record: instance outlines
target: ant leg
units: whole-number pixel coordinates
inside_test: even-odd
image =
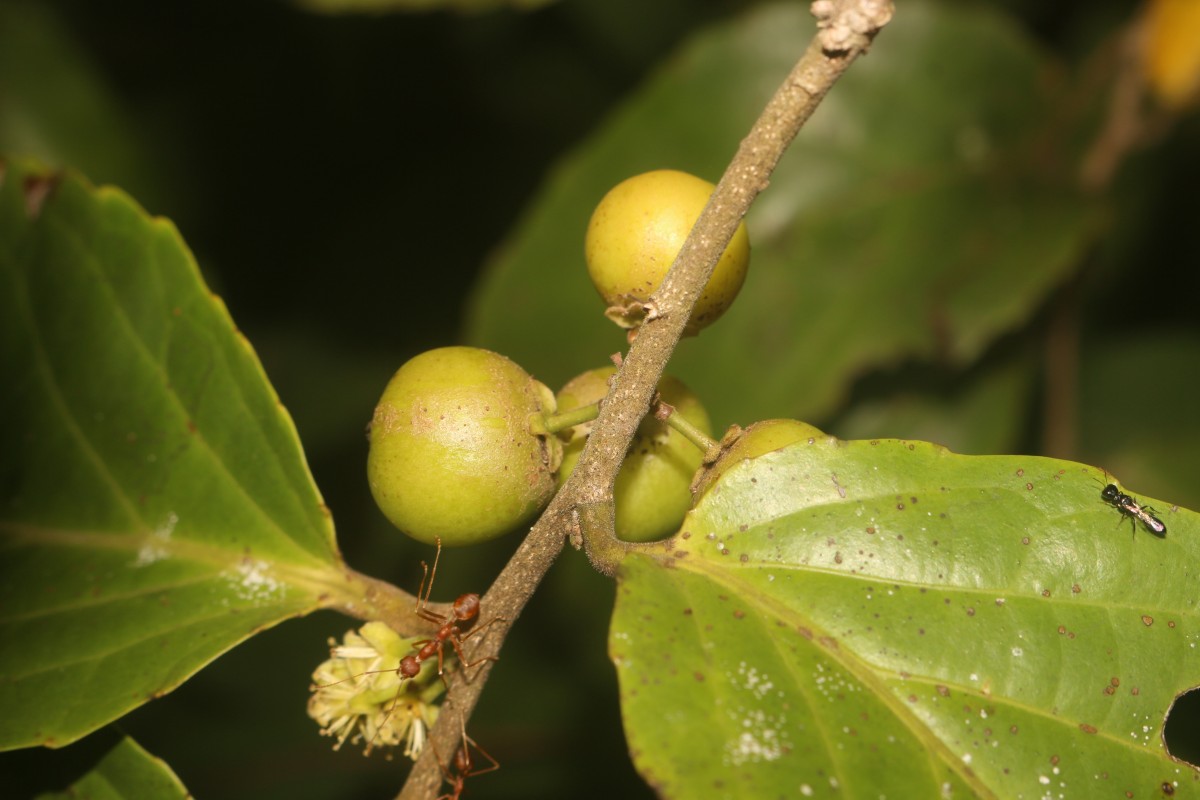
[[[482,755],[491,762],[491,766],[481,769],[474,769],[472,764],[463,777],[479,775],[498,770],[500,766],[499,762],[470,737],[463,730],[464,745],[463,746],[465,750],[469,745],[473,746],[478,753]]]
[[[435,537],[436,546],[435,557],[426,592],[423,605],[427,606],[430,595],[432,591],[432,586],[434,581],[442,547],[440,537]]]
[[[448,680],[443,670],[444,662],[444,646],[438,648],[437,652],[438,654],[438,676],[442,681],[448,692],[450,688]]]
[[[449,640],[457,655],[460,661],[460,669],[464,671],[464,680],[465,678],[465,670],[478,665],[486,661],[490,661],[495,662],[499,660],[497,656],[485,656],[468,663],[462,648],[461,643],[456,637]]]
[[[462,774],[456,776],[450,772],[449,768],[444,762],[437,748],[435,740],[431,738],[430,742],[433,747],[438,765],[443,777],[443,781],[449,784],[452,788],[452,792],[439,795],[435,800],[456,800],[460,797],[464,786],[465,778]],[[456,748],[455,757],[458,753]]]
[[[450,617],[438,615],[426,608],[420,608],[415,612],[419,618],[425,621],[437,624],[439,628],[449,621]]]
[[[440,537],[435,537],[436,546],[435,557],[432,572],[426,562],[422,560],[423,576],[417,594],[417,602],[416,607],[418,615],[427,607],[435,576],[441,549],[441,542]],[[425,582],[428,578],[428,584]]]
[[[497,622],[505,622],[505,619],[498,617],[494,617],[487,622],[475,627],[465,635],[459,638],[459,643],[464,642],[486,630],[488,627]]]
[[[419,617],[425,609],[427,602],[423,593],[426,580],[429,572],[427,563],[422,560],[423,576],[419,585],[416,597],[416,602],[415,607],[416,613]]]

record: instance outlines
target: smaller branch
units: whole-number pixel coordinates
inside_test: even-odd
[[[582,538],[591,562],[605,574],[613,574],[624,554],[641,548],[615,538],[612,494],[616,477],[639,424],[650,407],[663,370],[714,267],[754,198],[767,186],[771,172],[798,131],[839,76],[868,47],[878,31],[892,18],[892,0],[817,0],[812,5],[819,32],[739,148],[653,300],[658,316],[644,324],[617,372],[576,468],[481,601],[481,613],[498,618],[484,634],[469,641],[464,650],[469,661],[497,655],[506,635],[570,536],[574,543]],[[437,796],[443,777],[437,753],[451,760],[494,663],[486,660],[469,676],[456,673],[434,730],[399,796],[400,800],[426,800]]]
[[[811,5],[819,29],[816,37],[762,112],[726,170],[651,303],[655,311],[642,326],[614,379],[572,478],[581,480],[581,506],[611,505],[614,481],[620,462],[652,400],[653,393],[694,307],[716,264],[754,199],[768,185],[770,176],[788,146],[831,87],[857,57],[865,52],[879,29],[890,20],[893,9],[891,0],[818,0]],[[593,565],[604,574],[612,574],[624,553],[634,549],[618,541],[611,526],[604,523],[612,514],[590,511],[580,516],[584,546]]]
[[[436,626],[416,615],[417,598],[392,584],[360,573],[348,567],[344,567],[344,581],[337,586],[335,591],[328,592],[323,607],[337,610],[353,618],[365,621],[380,620],[397,632],[407,635],[434,631]],[[429,610],[436,614],[445,616],[450,613],[451,603],[430,603]]]
[[[474,661],[487,656],[497,656],[507,634],[563,547],[567,532],[573,527],[572,496],[565,486],[555,497],[481,600],[481,622],[497,618],[484,634],[467,642],[464,649],[469,661]],[[485,660],[468,676],[458,672],[454,675],[437,723],[430,735],[430,741],[417,760],[399,796],[399,800],[423,800],[436,797],[443,778],[437,754],[444,753],[450,764],[460,743],[461,730],[465,728],[494,664]]]

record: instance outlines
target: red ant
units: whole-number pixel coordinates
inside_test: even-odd
[[[501,619],[495,618],[463,635],[460,625],[468,623],[478,615],[480,606],[480,596],[475,593],[462,594],[453,601],[450,615],[440,616],[428,610],[428,602],[440,557],[441,543],[438,537],[434,564],[431,572],[426,563],[421,562],[425,572],[418,590],[416,615],[423,620],[440,625],[433,638],[414,642],[413,646],[418,651],[401,659],[397,671],[402,678],[414,678],[420,671],[422,662],[432,657],[436,651],[438,659],[438,675],[449,688],[443,670],[444,646],[448,641],[458,656],[462,671],[486,661],[498,661],[496,656],[485,656],[473,662],[468,662],[462,649],[462,643]],[[424,583],[428,577],[428,588]]]
[[[437,654],[438,659],[438,675],[448,690],[449,685],[443,669],[445,643],[449,642],[460,659],[462,669],[473,667],[485,661],[497,661],[496,656],[485,656],[472,662],[466,660],[462,647],[463,643],[501,619],[495,618],[465,634],[459,626],[468,623],[478,615],[481,604],[479,594],[473,593],[462,594],[451,604],[451,614],[442,616],[429,610],[428,606],[441,550],[441,542],[439,537],[436,541],[437,549],[432,570],[422,561],[424,573],[418,592],[415,613],[421,619],[439,626],[432,639],[418,640],[412,645],[418,652],[403,657],[395,670],[401,681],[414,679],[420,672],[422,663]],[[398,693],[390,708],[386,712],[367,746],[368,754],[375,739],[400,702],[402,694]],[[371,670],[317,688],[323,688],[367,675],[388,672],[393,670]],[[467,768],[469,772],[470,764],[467,755]],[[454,797],[461,793],[461,786]]]
[[[436,800],[460,800],[465,784],[466,778],[498,770],[500,765],[493,757],[466,734],[464,726],[462,733],[462,746],[456,750],[454,757],[454,767],[457,774],[452,774],[448,768],[442,762],[435,746],[435,755],[438,755],[438,764],[445,781],[450,784],[451,792],[439,796]],[[471,759],[469,750],[472,746],[483,756],[491,762],[490,766],[480,769],[475,769]]]

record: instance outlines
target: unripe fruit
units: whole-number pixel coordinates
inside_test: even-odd
[[[715,187],[701,178],[676,170],[659,170],[628,178],[608,192],[593,212],[585,238],[585,257],[590,278],[609,307],[605,314],[626,329],[639,326],[646,315],[644,305],[662,282]],[[715,321],[732,303],[744,281],[749,262],[749,237],[742,222],[717,264],[688,321],[684,333],[693,334]]]
[[[703,457],[703,452],[665,422],[649,414],[642,422],[616,479],[614,490],[616,535],[624,541],[641,542],[664,538],[677,530],[691,504],[689,484]],[[614,367],[592,369],[574,378],[559,391],[557,398],[560,413],[592,404],[607,395],[609,378],[615,373]],[[674,411],[708,435],[712,433],[707,413],[694,394],[679,380],[665,375],[657,387],[662,401],[674,407]],[[591,422],[571,428],[571,437],[565,447],[559,478],[560,484],[566,481],[580,458]]]
[[[527,521],[547,504],[555,488],[554,473],[561,458],[561,443],[553,436],[539,435],[544,414],[553,412],[554,399],[551,391],[510,360],[490,351],[469,347],[447,347],[424,352],[402,365],[388,384],[376,408],[369,430],[368,479],[374,499],[390,521],[407,534],[429,544],[439,537],[446,546],[471,544],[497,537]]]
[[[828,436],[810,424],[788,419],[772,419],[757,422],[743,429],[734,425],[721,440],[722,452],[717,460],[696,476],[692,486],[692,495],[697,502],[713,483],[729,468],[745,460],[752,459],[799,441],[806,441],[810,439],[824,439]]]

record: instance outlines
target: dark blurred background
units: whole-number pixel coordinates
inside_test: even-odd
[[[651,3],[567,0],[530,12],[319,16],[268,0],[231,3],[62,0],[0,2],[0,110],[0,150],[75,166],[97,183],[119,184],[149,210],[173,220],[259,355],[283,402],[295,418],[314,476],[334,514],[346,560],[359,570],[413,589],[420,577],[416,562],[432,554],[389,528],[374,507],[363,479],[366,445],[362,431],[381,388],[398,365],[422,349],[459,341],[465,292],[554,162],[582,139],[690,32],[752,5],[738,0],[659,0]],[[326,655],[325,638],[343,634],[353,621],[325,613],[284,624],[240,646],[178,690],[123,719],[119,727],[169,763],[198,798],[375,798],[391,796],[403,782],[405,762],[362,758],[352,747],[335,754],[303,712],[310,672]],[[649,797],[624,752],[614,672],[604,648],[613,587],[568,550],[509,639],[471,732],[503,765],[501,771],[469,782],[471,797]],[[996,0],[1048,47],[1070,60],[1087,51],[1130,13],[1128,2]],[[65,787],[105,749],[103,733],[61,750],[0,754],[0,783],[7,798]],[[511,538],[469,550],[444,553],[435,597],[483,589],[517,543]],[[1115,294],[1106,311],[1123,325],[1193,308],[1195,293],[1154,303],[1138,298],[1135,285]],[[1167,251],[1147,254],[1147,269],[1181,268]],[[22,119],[49,120],[32,132]],[[1172,204],[1158,213],[1188,215]]]

